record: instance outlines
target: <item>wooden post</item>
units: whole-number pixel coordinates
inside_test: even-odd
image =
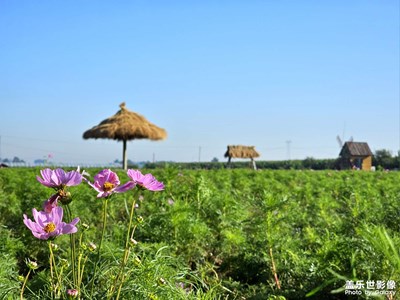
[[[127,170],[127,158],[126,154],[127,142],[126,140],[123,140],[123,169],[126,170]]]
[[[254,170],[257,170],[256,163],[254,159],[252,157],[251,160],[253,167]]]
[[[230,168],[231,158],[231,156],[228,157],[227,168]]]

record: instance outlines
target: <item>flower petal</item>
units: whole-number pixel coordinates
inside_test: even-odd
[[[45,169],[40,171],[42,178],[40,176],[36,176],[37,180],[43,185],[47,186],[48,187],[54,187],[54,184],[52,180],[53,171],[51,169],[47,168]]]
[[[29,229],[33,232],[39,232],[44,230],[36,223],[31,220],[24,214],[23,217],[24,215],[24,219],[23,221],[24,223],[28,228]]]
[[[61,206],[57,206],[52,210],[50,214],[51,214],[53,223],[57,226],[58,226],[58,224],[62,223],[63,213],[63,208]]]
[[[127,175],[135,182],[141,184],[143,183],[144,175],[138,170],[131,170],[131,169],[127,171]]]
[[[118,193],[122,193],[134,188],[136,185],[136,183],[132,181],[128,181],[128,182],[122,185],[115,188],[114,191],[114,192]]]
[[[61,234],[70,234],[75,233],[77,232],[77,228],[78,227],[74,226],[79,220],[79,218],[75,218],[72,222],[68,224],[64,223],[62,223],[61,228]],[[75,223],[75,224],[72,223],[76,222]],[[77,221],[75,220],[78,219]]]
[[[64,184],[67,186],[74,186],[79,185],[82,181],[82,176],[79,172],[73,171],[67,172]]]

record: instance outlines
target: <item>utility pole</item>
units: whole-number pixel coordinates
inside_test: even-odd
[[[199,150],[198,159],[199,163],[201,160],[201,146],[199,146]]]
[[[287,160],[291,160],[291,154],[290,150],[292,140],[291,142],[291,140],[287,140],[286,142],[287,146]]]

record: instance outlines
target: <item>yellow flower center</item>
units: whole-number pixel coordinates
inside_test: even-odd
[[[114,184],[113,184],[109,182],[105,182],[103,185],[103,189],[105,192],[109,192],[110,191],[114,188]]]
[[[55,231],[56,227],[56,225],[52,222],[48,223],[43,229],[46,233],[50,233],[54,231]]]

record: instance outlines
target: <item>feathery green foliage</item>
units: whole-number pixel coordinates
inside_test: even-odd
[[[161,193],[143,193],[135,213],[144,219],[138,223],[134,238],[138,241],[130,258],[135,267],[124,271],[126,283],[121,291],[121,299],[301,299],[307,297],[318,299],[343,299],[346,280],[393,280],[400,284],[400,174],[396,172],[318,171],[257,171],[239,169],[227,170],[183,170],[167,167],[153,170],[152,174],[165,183],[165,191]],[[42,241],[36,240],[22,222],[22,214],[28,212],[50,196],[50,192],[35,181],[40,169],[25,168],[15,169],[0,169],[0,268],[0,299],[13,299],[19,295],[20,282],[17,275],[25,276],[28,271],[24,263],[26,257],[37,260],[40,268],[30,274],[25,295],[26,299],[50,299],[46,283],[49,276],[47,250]],[[104,245],[94,299],[103,299],[117,271],[111,267],[123,257],[124,240],[132,194],[126,193],[117,196],[110,201],[108,209],[107,241]],[[97,243],[101,232],[101,202],[86,185],[80,185],[74,189],[71,209],[80,219],[78,234],[83,231],[82,223],[89,224],[90,228],[84,233],[84,241]],[[61,246],[56,255],[57,263],[68,258],[68,238],[61,237],[55,241]],[[90,283],[95,257],[89,254],[84,280]],[[123,171],[118,171],[121,181],[125,179]],[[89,292],[83,288],[82,297],[86,298]],[[92,175],[99,170],[89,170]],[[368,299],[365,293],[359,297]]]

